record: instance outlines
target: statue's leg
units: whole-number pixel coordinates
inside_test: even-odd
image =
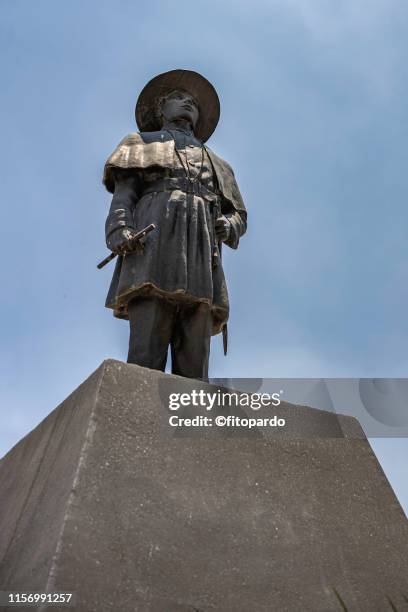
[[[175,314],[175,306],[160,297],[141,297],[131,301],[128,306],[130,333],[128,362],[153,369],[165,371],[168,348],[170,342]]]
[[[191,378],[196,378],[204,381],[208,381],[208,370],[212,324],[212,317],[210,308],[205,302],[192,305],[179,307],[177,313],[171,341],[172,373]]]

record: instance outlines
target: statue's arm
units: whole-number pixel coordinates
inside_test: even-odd
[[[134,226],[134,208],[138,200],[139,182],[136,172],[129,171],[117,170],[114,175],[114,182],[115,186],[110,210],[105,225],[105,231],[106,243],[109,249],[115,252],[125,252],[130,249],[129,243],[136,232]]]

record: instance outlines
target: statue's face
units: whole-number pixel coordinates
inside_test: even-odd
[[[170,122],[179,119],[183,119],[189,122],[193,128],[196,126],[199,116],[199,111],[198,106],[194,98],[189,93],[179,90],[170,93],[164,100],[162,104],[161,111],[162,116],[165,121]]]

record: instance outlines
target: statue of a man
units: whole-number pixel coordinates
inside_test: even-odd
[[[106,303],[116,317],[130,319],[130,333],[128,362],[164,371],[169,347],[171,347],[172,373],[187,377],[208,380],[208,366],[211,336],[223,331],[226,352],[226,328],[229,312],[228,294],[221,259],[221,242],[235,249],[246,229],[246,211],[231,167],[204,145],[218,124],[220,109],[218,96],[213,86],[200,73],[184,70],[173,70],[154,77],[143,89],[136,104],[136,119],[140,132],[126,136],[105,163],[104,184],[113,197],[106,225],[106,245],[118,258]],[[132,239],[137,232],[153,222],[155,229],[146,236],[143,248],[134,249]]]

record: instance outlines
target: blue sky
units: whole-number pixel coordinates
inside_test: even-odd
[[[100,182],[104,161],[122,137],[135,129],[133,114],[136,97],[148,78],[173,67],[201,71],[215,86],[221,99],[221,121],[209,145],[233,166],[249,211],[249,228],[238,251],[224,250],[231,305],[229,356],[224,359],[220,338],[213,339],[210,374],[215,377],[406,377],[408,372],[408,333],[407,310],[408,290],[406,145],[408,133],[407,4],[401,0],[287,0],[164,2],[105,1],[1,0],[0,7],[1,117],[3,146],[1,150],[3,221],[0,231],[3,258],[2,337],[0,352],[2,405],[0,443],[1,455],[43,418],[107,357],[126,359],[127,323],[115,320],[103,305],[113,267],[97,271],[95,265],[105,254],[104,225],[110,199]],[[408,512],[407,440],[372,440],[378,456],[403,505]]]

